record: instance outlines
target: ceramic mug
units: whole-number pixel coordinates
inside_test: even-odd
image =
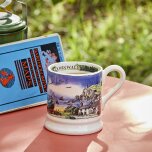
[[[47,114],[47,118],[45,122],[45,127],[49,130],[58,133],[62,134],[75,135],[79,135],[90,134],[98,131],[102,129],[103,125],[101,119],[101,115],[104,107],[108,100],[123,84],[126,76],[124,70],[120,66],[116,65],[111,65],[104,69],[100,66],[92,63],[84,62],[61,62],[52,64],[48,68],[47,77],[48,81],[47,94],[48,98],[47,103],[47,108],[48,112]],[[105,79],[109,72],[113,71],[117,71],[120,75],[120,81],[105,95],[102,94],[103,86]]]

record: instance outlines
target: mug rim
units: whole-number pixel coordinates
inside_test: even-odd
[[[77,61],[62,61],[64,62],[60,62],[54,63],[48,66],[47,70],[50,72],[57,74],[68,76],[85,76],[94,75],[99,73],[103,71],[103,69],[100,65],[93,63],[89,62]],[[98,71],[94,72],[87,73],[83,74],[77,74],[63,73],[59,71],[56,71],[52,70],[53,67],[58,65],[62,65],[63,67],[63,64],[68,65],[76,64],[80,64],[89,66],[89,65],[94,67],[98,69]]]

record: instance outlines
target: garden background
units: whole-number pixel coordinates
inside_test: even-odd
[[[152,1],[150,0],[82,0],[27,0],[28,7],[28,11],[29,37],[34,37],[51,34],[52,33],[60,33],[62,41],[66,59],[68,61],[70,60],[75,61],[79,60],[83,61],[87,61],[96,63],[104,67],[104,68],[111,64],[117,64],[121,66],[125,69],[127,75],[127,79],[152,86]],[[115,73],[112,75],[116,75]]]

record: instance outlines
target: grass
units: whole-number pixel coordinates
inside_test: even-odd
[[[46,0],[27,0],[29,13],[28,12],[29,30],[29,37],[34,37],[43,35],[47,35],[53,33],[60,33],[63,44],[66,60],[76,60],[93,62],[103,66],[104,68],[112,64],[117,64],[121,66],[125,69],[127,75],[127,79],[152,86],[152,17],[152,2],[149,0],[145,1],[141,0],[119,0],[115,1],[111,0],[93,0],[95,1],[87,0],[60,0],[56,1]]]

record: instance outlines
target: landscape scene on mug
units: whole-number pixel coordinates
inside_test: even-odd
[[[86,76],[80,77],[82,76],[75,77],[50,73],[48,75],[48,111],[51,115],[63,118],[72,119],[80,119],[94,117],[100,115],[101,101],[100,103],[101,95],[101,75],[99,74],[94,75],[96,76]]]

